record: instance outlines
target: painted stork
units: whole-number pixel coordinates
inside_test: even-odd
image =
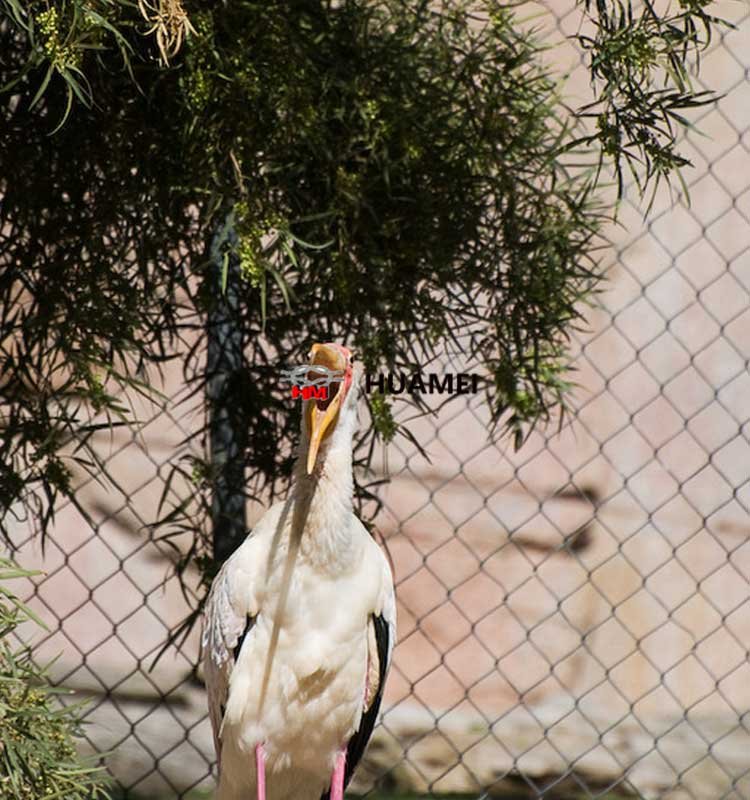
[[[312,346],[310,380],[316,379],[315,365],[338,371],[344,380],[330,385],[327,399],[308,399],[303,406],[301,439],[289,498],[271,507],[216,576],[207,601],[202,639],[208,702],[219,769],[218,800],[340,800],[372,732],[381,700],[395,637],[395,604],[392,578],[387,559],[352,510],[352,439],[356,428],[358,383],[348,348],[331,343]]]

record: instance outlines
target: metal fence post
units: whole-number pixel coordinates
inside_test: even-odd
[[[246,431],[237,394],[244,366],[243,337],[240,314],[239,277],[239,263],[236,253],[237,236],[234,226],[234,212],[230,209],[220,219],[210,245],[211,275],[209,279],[213,300],[207,319],[208,344],[207,351],[207,397],[209,424],[211,473],[213,477],[213,492],[211,506],[214,558],[221,564],[239,545],[246,535],[246,521],[244,475],[244,449],[246,441]]]

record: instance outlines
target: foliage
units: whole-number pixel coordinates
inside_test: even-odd
[[[207,320],[223,303],[228,279],[238,300],[231,319],[243,337],[246,368],[234,372],[227,388],[235,429],[248,431],[244,454],[251,490],[276,489],[287,478],[297,426],[278,380],[278,367],[302,357],[313,340],[346,339],[370,369],[412,370],[448,349],[460,349],[487,372],[487,399],[495,418],[520,442],[532,425],[559,411],[569,385],[568,338],[598,280],[595,258],[598,226],[606,214],[595,195],[602,165],[613,165],[622,182],[623,165],[642,165],[642,188],[685,163],[674,147],[679,111],[705,99],[691,90],[686,72],[690,53],[707,42],[715,22],[705,2],[682,2],[678,13],[659,16],[647,2],[642,13],[623,1],[580,5],[595,33],[579,38],[589,57],[597,103],[578,112],[582,121],[595,114],[596,129],[580,128],[541,62],[539,40],[499,1],[325,0],[125,3],[112,0],[0,0],[1,139],[0,198],[0,408],[0,503],[46,527],[60,493],[73,498],[83,472],[106,474],[92,441],[109,424],[136,424],[121,400],[127,390],[150,392],[148,369],[179,356],[191,391],[203,395]],[[177,532],[204,530],[214,473],[207,463],[174,467],[196,481],[198,504],[187,502],[166,516]],[[374,431],[386,439],[396,433],[387,401],[373,408]],[[222,238],[218,260],[211,257],[211,242],[231,222],[233,235]],[[198,537],[188,557],[206,557],[208,542]],[[361,441],[363,458],[371,451],[371,428]]]
[[[39,800],[43,798],[58,798],[62,800],[93,800],[109,797],[103,787],[103,773],[100,768],[80,758],[75,751],[74,739],[80,732],[78,709],[74,706],[62,706],[55,698],[55,691],[46,683],[44,671],[35,664],[28,649],[11,649],[8,638],[21,623],[29,620],[43,625],[5,585],[8,580],[33,574],[16,567],[6,559],[0,559],[0,797],[9,800]]]
[[[679,0],[676,10],[670,5],[662,14],[647,0],[636,9],[630,0],[617,0],[613,2],[584,0],[585,14],[594,31],[593,35],[581,34],[577,37],[588,57],[596,99],[577,113],[582,116],[596,119],[596,129],[573,144],[596,144],[600,147],[599,168],[609,159],[615,168],[620,196],[623,192],[625,165],[642,193],[652,184],[654,193],[661,179],[668,179],[690,162],[678,152],[678,131],[689,122],[680,112],[712,102],[716,99],[711,91],[696,91],[692,85],[688,68],[690,57],[699,58],[699,52],[710,45],[714,28],[724,27],[727,23],[709,13],[710,0]]]

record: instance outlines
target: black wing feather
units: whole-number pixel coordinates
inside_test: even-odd
[[[245,628],[239,638],[233,652],[234,658],[235,664],[239,658],[239,654],[246,637],[255,624],[255,617],[248,615]]]
[[[347,748],[344,782],[344,787],[348,786],[353,774],[363,755],[375,725],[382,699],[388,665],[387,662],[389,646],[389,629],[388,624],[383,615],[372,615],[374,626],[378,658],[379,674],[378,689],[371,705],[363,714],[359,728],[350,739]],[[321,800],[330,800],[330,788],[321,796]]]

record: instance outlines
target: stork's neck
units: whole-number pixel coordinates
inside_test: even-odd
[[[293,495],[295,505],[309,507],[300,544],[300,554],[327,571],[341,571],[355,558],[351,533],[353,517],[352,434],[343,427],[336,430],[330,440],[323,445],[318,455],[318,462],[312,475],[308,475],[306,468],[307,451],[306,442],[302,444],[294,469]]]

